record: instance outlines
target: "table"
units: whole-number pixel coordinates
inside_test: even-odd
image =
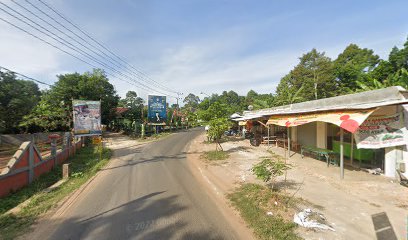
[[[316,155],[319,157],[324,156],[326,160],[327,164],[328,168],[329,166],[329,164],[338,165],[338,163],[337,159],[338,153],[335,152],[331,150],[320,148],[312,146],[302,146],[301,149],[301,156],[303,159],[305,151],[306,152],[311,153]],[[334,158],[331,158],[331,156],[334,156]]]
[[[265,138],[264,136],[261,143],[264,144],[273,143],[277,144],[276,140],[277,142],[276,136],[269,136],[269,139],[266,135]]]

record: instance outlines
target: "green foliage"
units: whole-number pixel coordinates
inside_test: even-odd
[[[119,102],[119,106],[124,107],[130,109],[126,112],[125,112],[123,116],[127,119],[131,121],[140,120],[142,117],[142,110],[144,106],[144,101],[142,98],[138,97],[136,92],[134,91],[128,91],[125,98],[120,100]]]
[[[200,98],[197,96],[191,93],[184,98],[183,103],[185,103],[184,108],[188,110],[190,112],[195,112],[200,102]]]
[[[208,130],[208,134],[211,140],[212,138],[216,143],[216,152],[218,149],[218,144],[220,147],[222,151],[222,148],[219,142],[225,131],[229,129],[230,125],[230,123],[228,119],[224,118],[215,118],[209,122],[210,129]]]
[[[313,50],[305,54],[300,58],[300,62],[290,73],[291,77],[288,81],[292,87],[293,87],[297,90],[303,86],[304,90],[298,96],[305,100],[312,100],[336,96],[337,92],[337,87],[336,78],[334,70],[333,64],[330,58],[325,56],[324,51],[322,54],[315,49],[311,49]]]
[[[334,62],[334,66],[336,74],[340,88],[341,93],[347,93],[354,92],[358,87],[357,82],[363,82],[367,81],[367,78],[370,78],[369,73],[376,67],[379,62],[379,55],[374,55],[373,50],[366,48],[362,49],[355,44],[350,44],[338,57]]]
[[[227,118],[229,116],[228,111],[228,106],[225,104],[219,103],[218,101],[213,103],[212,103],[208,109],[207,110],[199,111],[199,113],[198,113],[200,118],[205,121],[209,121],[213,119],[223,118]]]
[[[118,104],[119,99],[113,85],[109,83],[107,76],[102,70],[94,69],[93,72],[86,72],[82,75],[78,73],[59,75],[58,80],[41,98],[40,102],[33,110],[31,114],[25,117],[21,125],[28,130],[33,127],[40,128],[40,130],[47,131],[61,130],[68,131],[72,125],[72,99],[87,100],[101,100],[102,123],[106,124],[115,118],[115,109]]]
[[[278,193],[272,191],[260,185],[254,184],[244,184],[233,192],[227,195],[233,206],[237,208],[241,215],[248,225],[248,226],[252,228],[255,234],[258,239],[265,239],[286,240],[301,239],[296,233],[296,224],[291,221],[287,221],[277,213],[286,211],[285,210],[277,208],[285,206],[281,204],[278,206],[270,206],[269,203],[273,202],[278,198],[283,198],[282,202],[286,202],[287,197],[278,195]],[[269,217],[266,213],[265,209],[271,210],[273,207],[274,215]],[[293,218],[292,214],[289,218]]]
[[[274,104],[277,106],[286,105],[301,102],[305,100],[301,94],[304,90],[304,85],[302,84],[300,88],[296,89],[291,84],[291,75],[289,74],[284,77],[281,80],[277,88],[277,94],[275,98]]]
[[[7,72],[0,72],[0,133],[19,133],[21,129],[19,125],[25,115],[29,114],[39,101],[41,94],[37,85],[37,84],[31,81],[18,80],[14,74]]]
[[[221,151],[206,151],[208,152],[204,152],[203,155],[204,158],[210,161],[225,160],[229,158],[229,154],[227,152]]]
[[[274,182],[276,177],[283,175],[287,170],[291,169],[291,165],[289,164],[284,163],[286,162],[276,160],[269,157],[264,157],[261,162],[253,166],[252,171],[256,176],[257,178],[262,180],[266,182],[272,181],[272,185]]]

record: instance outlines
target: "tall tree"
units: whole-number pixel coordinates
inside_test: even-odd
[[[125,107],[129,109],[125,114],[125,118],[126,118],[132,121],[137,120],[142,118],[142,112],[144,101],[142,98],[138,97],[136,92],[134,91],[128,91],[125,98],[119,101],[119,105]]]
[[[185,103],[184,108],[191,112],[194,112],[197,108],[200,102],[200,98],[192,93],[190,93],[184,98],[183,103]]]
[[[303,84],[300,88],[296,88],[291,85],[292,79],[291,74],[287,74],[287,75],[283,77],[277,87],[275,99],[274,97],[274,105],[278,106],[296,103],[301,102],[306,100],[301,96],[301,95],[304,89]]]
[[[58,76],[58,80],[47,93],[42,96],[40,101],[31,114],[25,117],[22,125],[26,127],[36,126],[45,131],[60,130],[69,130],[72,125],[72,99],[87,100],[101,100],[102,123],[106,124],[115,118],[115,109],[118,104],[119,98],[112,84],[110,84],[106,75],[101,69],[95,69],[91,72],[86,72],[82,74],[77,73],[61,75]]]
[[[37,84],[31,81],[21,80],[16,79],[15,75],[9,72],[0,72],[0,133],[18,133],[20,130],[19,125],[25,115],[30,113],[31,111],[38,102],[41,94],[37,85]]]
[[[404,47],[400,49],[397,47],[392,48],[388,60],[381,60],[378,65],[370,74],[371,79],[368,79],[371,81],[363,82],[359,82],[359,85],[362,90],[379,89],[380,88],[392,86],[401,86],[408,89],[408,38],[404,45]]]
[[[305,54],[300,58],[300,62],[291,72],[291,77],[290,82],[293,88],[298,89],[304,86],[304,90],[299,96],[306,100],[311,100],[318,99],[335,96],[337,95],[337,86],[335,74],[333,64],[330,58],[326,56],[324,52],[320,53],[316,49],[312,49],[311,51]]]
[[[363,49],[359,47],[355,44],[351,44],[345,48],[345,49],[338,57],[334,62],[334,67],[336,76],[338,80],[340,93],[352,93],[358,88],[357,81],[362,82],[369,81],[369,73],[376,67],[379,62],[379,56],[374,54],[373,50],[365,48]]]

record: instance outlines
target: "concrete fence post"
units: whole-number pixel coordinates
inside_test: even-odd
[[[63,164],[62,171],[63,176],[61,176],[65,179],[69,178],[70,172],[70,165],[68,162],[67,164]]]
[[[29,153],[28,164],[28,183],[31,184],[33,182],[34,178],[34,143],[32,140],[29,145],[29,150],[28,148]]]
[[[60,136],[57,134],[52,134],[48,136],[51,141],[51,157],[52,157],[54,161],[54,165],[53,167],[55,168],[57,164],[57,140]]]

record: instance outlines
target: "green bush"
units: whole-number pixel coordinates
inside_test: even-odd
[[[264,157],[262,161],[257,164],[253,166],[252,171],[256,176],[257,178],[262,180],[265,182],[270,182],[271,180],[272,186],[272,190],[273,188],[276,177],[283,175],[285,171],[291,169],[291,165],[286,163],[282,161],[276,160],[269,157]]]

